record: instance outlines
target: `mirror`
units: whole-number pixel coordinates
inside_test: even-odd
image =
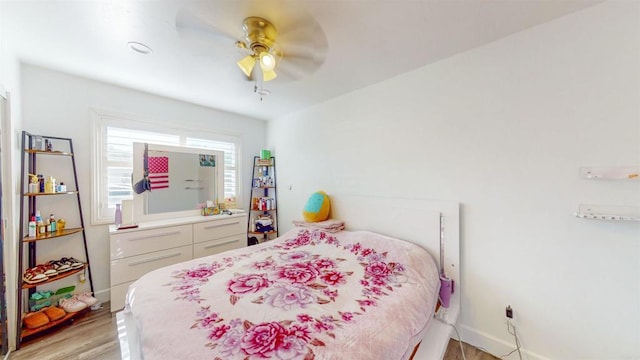
[[[133,211],[134,221],[151,220],[200,215],[200,207],[209,200],[215,202],[224,197],[224,152],[211,150],[163,145],[148,144],[148,155],[149,177],[151,181],[151,191],[147,191],[140,194],[134,194]],[[145,143],[133,143],[133,180],[134,184],[143,178]]]

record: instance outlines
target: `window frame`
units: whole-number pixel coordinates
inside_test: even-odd
[[[130,115],[107,110],[91,109],[92,128],[91,164],[91,225],[101,225],[114,223],[115,208],[110,208],[104,203],[108,201],[107,142],[107,127],[114,127],[133,130],[179,135],[179,143],[171,146],[188,147],[195,147],[187,145],[187,138],[233,143],[235,147],[235,195],[237,203],[242,203],[242,164],[240,160],[242,156],[241,138],[238,134],[220,133],[174,125],[168,122],[152,121]],[[202,149],[212,149],[204,147]]]

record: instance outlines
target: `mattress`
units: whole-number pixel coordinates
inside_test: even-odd
[[[140,353],[144,359],[280,359],[284,360],[339,359],[408,359],[432,318],[440,283],[435,261],[425,249],[415,244],[369,232],[359,231],[324,232],[319,229],[298,229],[290,231],[277,239],[257,245],[172,265],[146,274],[130,286],[124,311],[135,327],[137,347],[132,353]]]

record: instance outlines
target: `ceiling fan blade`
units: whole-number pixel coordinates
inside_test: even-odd
[[[280,46],[282,59],[280,61],[279,68],[280,72],[288,78],[296,80],[315,73],[321,66],[324,62],[328,49],[328,42],[326,36],[319,23],[309,15],[304,15],[285,22],[283,26],[279,29],[278,45]]]
[[[235,43],[241,37],[227,30],[218,23],[214,18],[208,15],[209,11],[202,11],[203,9],[194,6],[201,3],[199,3],[193,3],[192,6],[187,6],[183,8],[177,13],[175,21],[175,28],[180,37],[187,40],[192,39],[208,41],[215,41]]]
[[[326,58],[326,48],[321,48],[315,49],[308,47],[292,48],[290,52],[288,49],[282,53],[282,57],[278,63],[278,71],[283,74],[286,79],[297,80],[309,75],[311,75],[320,69]]]
[[[290,59],[289,61],[281,61],[277,69],[281,77],[281,81],[285,82],[288,81],[296,81],[311,75],[315,73],[320,67],[319,65],[311,64],[307,61]]]

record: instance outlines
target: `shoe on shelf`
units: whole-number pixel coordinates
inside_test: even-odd
[[[42,264],[37,266],[40,267],[41,267],[44,272],[45,275],[49,277],[52,277],[58,275],[58,271],[55,268],[55,267],[47,263],[48,264]]]
[[[59,260],[52,260],[47,263],[47,264],[51,266],[59,273],[65,272],[72,269],[71,268],[69,265],[68,265]]]
[[[54,321],[58,320],[62,318],[66,315],[66,312],[62,309],[58,307],[54,306],[52,306],[43,310],[43,311],[48,318],[52,321]]]
[[[85,303],[80,301],[74,297],[66,299],[61,299],[60,298],[59,305],[65,311],[69,313],[72,313],[80,311],[85,309],[88,305]]]
[[[88,305],[89,306],[91,306],[97,303],[98,301],[99,300],[92,296],[91,297],[91,293],[81,293],[83,294],[78,294],[74,295],[75,298],[80,301]]]
[[[44,326],[50,322],[49,318],[42,312],[38,311],[39,312],[30,313],[25,316],[23,320],[24,325],[29,329],[35,329]]]
[[[26,270],[23,276],[23,279],[26,283],[31,284],[39,283],[48,280],[48,276],[44,274],[44,270],[43,268],[39,266],[35,266],[37,267],[30,268]]]
[[[85,264],[82,262],[72,257],[66,258],[68,257],[63,257],[65,258],[60,259],[61,262],[69,266],[70,266],[71,269],[78,269],[84,267]]]

